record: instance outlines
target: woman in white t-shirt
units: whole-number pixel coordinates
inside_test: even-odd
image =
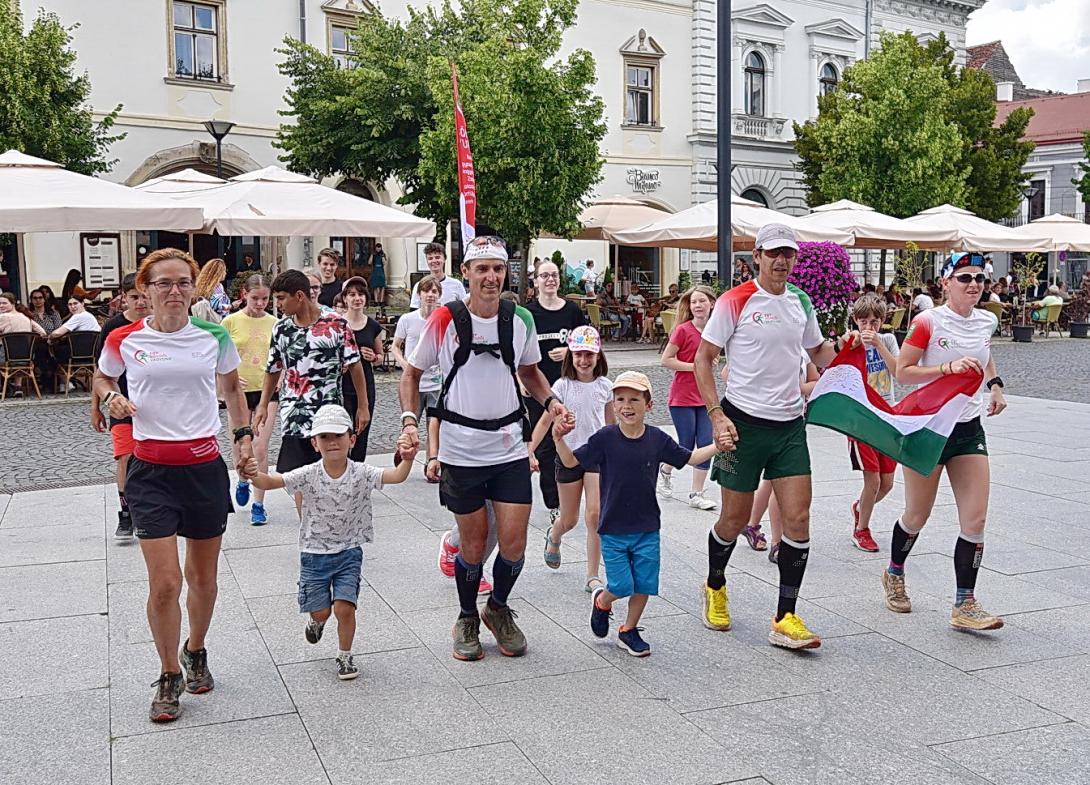
[[[408,365],[407,357],[412,353],[423,334],[426,321],[439,305],[443,292],[442,284],[435,276],[427,275],[419,281],[416,288],[416,293],[419,298],[420,306],[418,310],[412,311],[400,317],[395,328],[395,332],[390,349],[398,365],[403,369]],[[437,364],[422,373],[419,386],[419,410],[426,423],[427,408],[436,405],[442,384],[442,373]]]
[[[95,317],[86,310],[84,300],[73,297],[68,300],[68,305],[70,316],[62,325],[50,334],[49,339],[56,340],[71,332],[81,332],[86,331],[101,332],[101,326]]]
[[[1000,379],[989,347],[998,322],[993,313],[976,307],[986,279],[983,258],[978,254],[953,254],[944,267],[942,277],[947,303],[918,315],[902,346],[897,365],[897,382],[906,385],[924,385],[946,376],[968,374],[980,379],[971,398],[967,400],[945,445],[936,468],[926,477],[904,466],[905,510],[893,528],[890,565],[881,577],[887,606],[894,612],[909,613],[912,605],[905,589],[904,563],[932,511],[944,468],[956,500],[960,530],[952,555],[957,589],[950,623],[957,629],[986,630],[1002,628],[1003,620],[985,611],[973,596],[982,557],[984,532],[990,491],[990,466],[981,415],[995,416],[1007,408]],[[985,387],[989,390],[987,404],[983,391]]]

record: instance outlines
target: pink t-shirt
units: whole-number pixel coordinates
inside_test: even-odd
[[[699,392],[693,372],[676,371],[669,391],[668,406],[704,406],[703,400]],[[701,332],[697,329],[691,320],[676,326],[668,341],[678,347],[676,357],[680,362],[693,363],[702,338]]]

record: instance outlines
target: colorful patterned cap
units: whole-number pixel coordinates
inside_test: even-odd
[[[569,332],[567,339],[567,344],[569,351],[575,352],[579,351],[597,353],[601,352],[601,339],[597,330],[591,326],[580,326]]]
[[[352,432],[353,428],[353,422],[347,411],[342,406],[334,404],[327,404],[320,407],[313,418],[309,432],[309,436],[313,437],[322,434],[342,434]]]
[[[475,237],[465,248],[463,255],[463,262],[468,264],[477,259],[493,259],[508,262],[508,255],[506,246],[503,240],[497,236],[484,235]]]
[[[985,257],[978,253],[974,253],[957,252],[950,255],[943,267],[941,273],[941,278],[946,279],[952,277],[957,270],[966,267],[978,267],[983,268],[985,263]]]

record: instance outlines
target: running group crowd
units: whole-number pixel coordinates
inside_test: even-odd
[[[108,411],[118,473],[120,539],[138,538],[150,582],[146,613],[161,665],[149,715],[154,723],[178,718],[182,693],[201,694],[215,687],[205,643],[216,600],[218,553],[233,505],[250,505],[251,524],[267,523],[264,494],[282,488],[294,497],[299,525],[298,603],[307,642],[318,643],[331,616],[336,618],[336,676],[345,680],[359,675],[352,653],[364,549],[373,541],[373,491],[408,479],[417,451],[425,445],[424,482],[437,484],[438,501],[454,518],[439,544],[439,569],[454,581],[460,610],[452,628],[452,654],[461,661],[483,658],[482,621],[505,656],[526,655],[528,642],[507,602],[525,564],[534,471],[550,518],[542,555],[549,569],[561,567],[563,541],[584,518],[589,626],[597,638],[609,636],[614,602],[628,599],[615,644],[636,657],[652,653],[640,623],[648,599],[659,591],[660,499],[674,498],[674,469],[693,466],[690,489],[678,496],[695,509],[719,513],[707,536],[708,572],[700,591],[706,628],[731,630],[726,570],[740,536],[778,565],[779,585],[768,641],[788,649],[814,649],[822,642],[795,611],[810,551],[811,468],[804,421],[805,401],[819,374],[845,346],[865,346],[869,383],[891,402],[895,384],[920,385],[949,374],[982,374],[985,381],[968,401],[934,471],[924,476],[904,467],[905,506],[893,529],[881,591],[891,612],[911,612],[904,565],[932,510],[944,470],[953,489],[961,528],[953,547],[952,626],[979,631],[1003,626],[974,596],[982,556],[989,492],[989,466],[982,417],[999,414],[1007,405],[989,348],[997,317],[975,307],[986,279],[982,256],[956,253],[946,261],[941,280],[946,302],[917,316],[902,346],[880,331],[888,304],[874,294],[863,294],[853,307],[854,330],[834,341],[823,338],[808,294],[787,282],[799,248],[791,228],[773,223],[759,231],[754,254],[758,274],[721,294],[701,284],[678,296],[676,323],[661,362],[675,373],[666,398],[677,439],[644,420],[660,399],[646,375],[628,370],[611,379],[603,342],[577,305],[559,296],[560,270],[548,260],[534,269],[535,300],[521,307],[503,291],[508,253],[501,238],[480,236],[466,246],[459,280],[447,275],[443,245],[426,247],[430,274],[413,287],[411,312],[398,321],[392,349],[402,369],[398,392],[402,427],[391,468],[366,463],[369,424],[375,407],[374,365],[382,356],[383,329],[366,311],[371,289],[363,278],[336,279],[337,254],[323,250],[316,277],[291,269],[270,280],[253,272],[242,283],[243,308],[227,315],[223,300],[210,297],[197,315],[193,299],[205,273],[186,253],[173,249],[154,251],[124,287],[124,310],[107,323],[93,391],[92,419],[97,429],[107,427],[99,405]],[[848,455],[864,482],[851,511],[851,542],[868,552],[879,549],[868,528],[875,505],[892,489],[896,463],[864,443],[850,442]],[[233,490],[217,442],[220,400],[226,407],[238,480]],[[279,417],[281,441],[275,468],[267,464],[274,417]],[[188,638],[182,641],[182,579],[187,583]],[[759,524],[767,508],[771,523],[771,543]],[[704,495],[709,474],[719,498]],[[180,564],[177,537],[188,539]],[[282,318],[267,312],[272,297]]]

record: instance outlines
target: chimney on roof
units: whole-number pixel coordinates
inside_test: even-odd
[[[1090,93],[1090,79],[1079,79],[1077,82],[1077,93]]]
[[[1008,81],[996,82],[996,100],[999,102],[1006,102],[1013,101],[1014,97],[1014,82]]]

